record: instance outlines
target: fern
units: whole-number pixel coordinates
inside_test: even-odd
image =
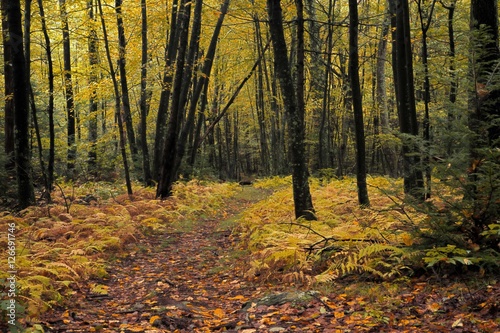
[[[352,247],[348,247],[342,251],[334,252],[328,259],[330,265],[327,271],[318,275],[316,280],[320,281],[324,280],[325,272],[328,277],[327,280],[355,273],[366,273],[370,275],[384,279],[389,279],[402,274],[409,269],[407,265],[403,264],[409,250],[388,244],[380,243],[372,243],[367,245]]]

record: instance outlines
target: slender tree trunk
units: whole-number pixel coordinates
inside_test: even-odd
[[[181,9],[179,17],[179,47],[176,62],[176,70],[173,85],[173,89],[169,121],[167,125],[165,141],[162,156],[162,162],[160,168],[160,176],[157,187],[156,196],[163,199],[171,195],[172,187],[175,180],[175,176],[172,172],[175,164],[175,157],[177,154],[177,139],[180,131],[181,107],[181,95],[183,87],[183,83],[187,45],[188,47],[189,24],[191,9],[191,3],[185,0],[181,0]]]
[[[257,68],[256,87],[256,109],[259,132],[259,137],[262,173],[266,175],[268,174],[270,169],[269,162],[269,152],[267,136],[265,110],[266,108],[264,94],[264,76],[262,62],[260,62]],[[257,57],[261,59],[262,44],[260,28],[260,24],[257,17],[255,15],[254,20],[256,49]]]
[[[130,103],[128,84],[126,72],[126,40],[123,22],[123,17],[121,8],[122,4],[122,0],[115,0],[115,7],[117,19],[119,50],[119,57],[118,62],[121,91],[121,99],[126,131],[134,169],[138,175],[143,172],[140,172],[138,148],[136,142],[132,117]]]
[[[8,25],[13,74],[13,94],[15,114],[15,154],[17,185],[19,208],[23,209],[29,206],[35,202],[34,191],[31,175],[30,148],[29,147],[29,108],[28,76],[26,70],[26,64],[25,55],[23,49],[23,37],[20,0],[9,0],[6,5],[6,14]]]
[[[424,198],[423,194],[424,186],[420,153],[416,138],[418,137],[418,127],[414,92],[413,67],[409,18],[409,9],[408,0],[391,0],[396,2],[395,10],[396,12],[395,19],[396,21],[394,57],[396,61],[393,65],[394,67],[396,92],[400,130],[402,134],[403,147],[404,193],[420,199]]]
[[[76,130],[75,111],[72,78],[71,53],[69,28],[68,21],[68,16],[66,6],[66,0],[59,0],[61,20],[62,22],[63,46],[64,77],[66,109],[67,115],[67,144],[68,148],[67,155],[67,166],[68,176],[71,180],[75,177],[74,173],[76,154]]]
[[[321,169],[329,167],[328,159],[329,153],[329,149],[327,148],[329,139],[327,128],[329,108],[330,92],[330,70],[332,63],[333,37],[333,24],[332,26],[334,1],[330,0],[328,10],[328,32],[325,45],[326,61],[323,76],[322,104],[318,134],[318,167]]]
[[[141,97],[140,101],[141,121],[141,145],[143,164],[143,173],[146,186],[153,186],[153,180],[151,172],[150,163],[149,152],[147,138],[147,117],[149,109],[149,102],[151,95],[151,91],[148,90],[147,83],[147,69],[149,61],[148,48],[148,30],[147,13],[146,0],[141,0],[141,8],[142,28],[141,33],[142,43],[141,58],[142,56],[141,79]]]
[[[283,28],[283,21],[280,0],[267,0],[267,5],[269,20],[269,25],[274,52],[274,57],[276,69],[276,73],[279,79],[283,101],[288,115],[288,126],[292,172],[295,213],[296,218],[304,218],[307,220],[316,220],[309,188],[307,166],[305,152],[305,133],[304,120],[303,97],[296,96],[292,78],[291,69],[287,55],[288,53]],[[303,17],[303,9],[301,0],[297,0],[296,4],[298,17],[297,20],[298,59],[297,66],[297,80],[303,86],[303,44],[304,40],[303,35],[304,22]],[[297,90],[297,95],[303,93],[299,86]]]
[[[178,16],[182,15],[182,11],[178,12],[178,0],[174,0],[172,6],[170,31],[168,41],[167,51],[165,55],[165,69],[163,75],[162,88],[157,116],[155,136],[153,159],[153,176],[155,180],[159,180],[160,173],[166,128],[167,118],[167,112],[169,108],[171,89],[171,85],[173,77],[173,70],[171,67],[176,57],[180,34],[177,22]]]
[[[450,63],[449,67],[450,77],[450,84],[448,98],[450,104],[448,107],[448,118],[447,129],[451,133],[454,120],[455,120],[454,105],[456,103],[458,87],[456,68],[456,54],[455,45],[454,26],[453,22],[456,5],[457,0],[453,0],[449,6],[444,5],[442,1],[441,3],[443,7],[448,10],[448,20],[447,24],[448,30],[448,37],[449,51]],[[452,155],[452,140],[449,140],[446,149],[448,158]]]
[[[95,23],[96,23],[94,11],[94,4],[93,0],[87,0],[87,7],[90,27],[88,45],[90,73],[89,80],[89,84],[92,88],[91,94],[89,100],[88,138],[90,145],[90,149],[88,155],[88,163],[89,171],[92,175],[97,176],[97,150],[98,128],[98,122],[97,113],[98,109],[97,96],[97,92],[96,88],[98,79],[97,74],[97,67],[99,63],[98,52],[98,41]]]
[[[356,153],[358,198],[359,205],[366,206],[370,204],[368,195],[366,179],[365,139],[364,132],[363,110],[362,103],[362,95],[360,86],[359,69],[358,38],[358,32],[359,20],[358,15],[357,0],[349,0],[349,66],[349,74],[351,86],[353,111],[354,111],[354,116],[356,143]]]
[[[389,122],[389,112],[387,100],[387,94],[386,79],[385,75],[387,58],[387,41],[391,20],[391,13],[389,3],[387,0],[387,7],[385,11],[385,16],[381,31],[380,37],[377,48],[376,75],[376,88],[375,86],[377,107],[379,109],[381,133],[389,136],[391,129]],[[396,149],[384,143],[381,148],[383,156],[382,163],[384,168],[391,177],[396,177],[398,160]]]
[[[198,141],[198,147],[210,135],[212,131],[219,122],[225,115],[234,101],[245,84],[250,78],[255,71],[258,65],[262,59],[262,58],[257,59],[249,73],[241,82],[234,92],[231,97],[226,104],[224,108],[220,111],[218,115],[214,111],[215,118],[210,124],[207,128],[205,132]],[[214,103],[211,110],[216,110],[219,105],[217,99],[219,96],[219,92],[220,86],[216,84]],[[268,43],[263,50],[262,56],[267,49],[269,45]]]
[[[429,113],[430,95],[430,77],[429,79],[428,51],[427,36],[436,2],[436,0],[432,1],[431,7],[428,13],[423,13],[422,0],[418,0],[417,3],[419,11],[419,15],[422,35],[422,62],[424,69],[424,83],[423,87],[424,91],[424,109],[423,132],[423,136],[425,148],[425,154],[423,158],[423,166],[425,173],[425,181],[426,179],[424,198],[429,199],[431,195],[431,169],[429,152],[430,146],[430,117]]]
[[[7,8],[9,0],[2,0],[1,7],[2,5],[2,27],[4,67],[4,85],[5,101],[4,107],[5,113],[4,118],[5,126],[4,124],[5,133],[4,150],[8,159],[4,167],[8,170],[14,169],[15,165],[15,113],[13,95],[13,72],[11,50],[12,45],[9,41],[9,35],[7,15]]]
[[[44,37],[47,62],[47,66],[48,94],[48,100],[46,112],[47,112],[49,123],[49,152],[47,172],[47,185],[50,193],[53,184],[54,178],[55,150],[54,103],[54,75],[51,42],[48,32],[43,4],[43,0],[38,0],[38,4],[41,20],[41,26]]]
[[[110,51],[109,44],[108,36],[103,13],[101,0],[97,0],[103,33],[103,37],[107,60],[113,85],[114,92],[115,98],[115,115],[118,123],[120,150],[123,162],[127,191],[130,196],[133,193],[132,188],[129,171],[126,149],[125,136],[122,117],[123,117],[121,112],[119,87]]]
[[[172,101],[172,107],[163,156],[163,161],[160,180],[158,185],[157,196],[164,198],[170,195],[173,182],[177,179],[178,172],[185,152],[188,134],[191,129],[194,125],[194,121],[197,104],[205,83],[208,79],[210,75],[213,62],[215,55],[218,38],[222,25],[223,21],[229,5],[229,0],[225,0],[221,7],[219,16],[204,62],[201,75],[194,88],[190,107],[187,114],[185,125],[181,128],[180,120],[183,118],[187,97],[187,90],[191,82],[191,71],[194,64],[195,48],[198,42],[201,26],[201,2],[197,2],[195,13],[190,51],[188,55],[188,71],[179,73],[184,77],[183,82],[177,82],[177,72],[174,87],[174,97]],[[183,38],[185,38],[187,44],[187,28],[186,26],[185,36],[180,39],[181,45],[178,56],[177,71],[181,62],[184,67],[184,60],[180,51],[182,50]],[[181,92],[178,101],[175,94],[176,84],[183,85],[179,87]],[[165,156],[169,156],[169,162]]]

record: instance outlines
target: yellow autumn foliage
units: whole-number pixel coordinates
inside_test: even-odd
[[[368,179],[371,208],[363,208],[358,205],[356,182],[354,178],[334,179],[325,184],[324,180],[311,179],[311,192],[318,221],[295,220],[294,215],[292,190],[290,177],[279,179],[273,178],[256,182],[256,186],[277,189],[270,197],[256,204],[244,213],[241,220],[241,228],[244,244],[251,252],[248,268],[246,272],[247,277],[259,276],[295,280],[299,278],[304,282],[315,281],[326,282],[346,273],[359,272],[366,272],[387,278],[395,275],[405,268],[400,258],[412,255],[402,246],[413,243],[407,230],[406,223],[419,223],[425,216],[408,208],[403,212],[395,207],[402,194],[395,190],[403,188],[400,180],[392,180],[382,177],[372,177]]]

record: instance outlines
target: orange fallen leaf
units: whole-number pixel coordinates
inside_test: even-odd
[[[225,317],[225,313],[223,309],[218,308],[214,310],[214,315],[219,318],[223,318]]]
[[[227,298],[230,300],[247,300],[247,297],[246,297],[242,295],[238,295],[233,297]]]
[[[426,307],[433,312],[437,312],[440,308],[440,305],[438,303],[434,302],[430,304]]]
[[[346,314],[342,311],[338,311],[340,312],[334,312],[334,317],[338,319],[343,318],[345,315]]]

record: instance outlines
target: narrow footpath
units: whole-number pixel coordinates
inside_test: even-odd
[[[181,230],[172,230],[163,234],[154,234],[140,240],[125,258],[112,261],[108,267],[108,278],[88,281],[70,300],[67,305],[44,314],[42,322],[48,332],[215,332],[219,331],[248,332],[256,332],[252,319],[253,315],[241,310],[249,300],[273,292],[279,292],[280,286],[264,285],[256,285],[245,280],[240,267],[236,267],[243,252],[238,252],[238,236],[232,233],[231,226],[238,215],[253,203],[265,197],[270,193],[251,187],[244,187],[241,192],[227,203],[228,214],[223,218],[193,220]]]

